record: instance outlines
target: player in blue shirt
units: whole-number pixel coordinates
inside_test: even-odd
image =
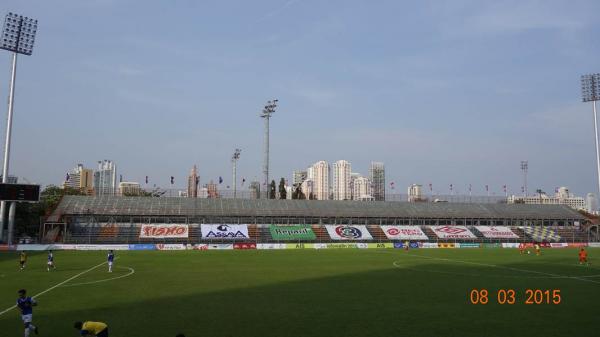
[[[22,289],[18,291],[19,297],[17,300],[17,306],[21,313],[21,317],[24,324],[24,336],[29,337],[30,331],[34,331],[37,336],[38,333],[38,328],[32,324],[32,311],[33,311],[32,307],[37,305],[37,302],[32,298],[26,296],[26,289]]]
[[[50,250],[48,251],[47,264],[47,270],[49,273],[50,269],[50,268],[55,269],[54,260],[53,252]]]
[[[112,272],[112,268],[114,259],[114,254],[113,250],[110,250],[107,257],[108,267],[108,272]]]

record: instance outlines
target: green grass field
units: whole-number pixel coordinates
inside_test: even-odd
[[[40,336],[78,336],[71,323],[77,320],[97,320],[109,323],[110,336],[174,337],[179,331],[191,336],[535,336],[599,335],[600,331],[598,312],[600,308],[600,263],[587,267],[577,265],[577,249],[545,249],[542,256],[522,255],[515,249],[415,249],[408,252],[401,250],[329,250],[236,251],[118,251],[114,273],[108,275],[105,264],[37,297],[39,304],[34,311],[34,323],[40,327]],[[57,269],[51,273],[45,270],[45,253],[30,254],[27,271],[19,272],[17,252],[0,252],[0,312],[14,304],[18,289],[26,288],[33,296],[105,261],[105,252],[55,251]],[[23,336],[22,323],[15,309],[0,315],[0,337]],[[561,304],[526,304],[526,289],[560,290]],[[473,288],[489,290],[489,304],[470,304],[469,294]],[[499,305],[496,294],[498,289],[515,289],[517,303]],[[600,253],[600,249],[589,249],[592,264]]]

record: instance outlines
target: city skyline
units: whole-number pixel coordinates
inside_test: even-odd
[[[567,6],[550,2],[541,8],[516,1],[502,4],[483,3],[436,5],[377,4],[367,8],[356,2],[314,5],[302,0],[287,6],[275,6],[276,15],[256,20],[274,10],[272,2],[194,5],[187,12],[154,4],[140,7],[136,2],[119,4],[107,0],[88,3],[69,2],[64,8],[40,1],[22,2],[10,0],[5,9],[39,18],[41,35],[36,42],[35,57],[20,60],[11,173],[35,183],[61,185],[66,170],[79,162],[92,163],[99,158],[112,158],[128,181],[143,182],[146,175],[159,186],[169,187],[169,176],[176,176],[176,187],[183,188],[191,164],[199,162],[202,182],[229,177],[230,153],[239,144],[244,144],[244,157],[239,161],[238,176],[250,181],[261,180],[262,144],[262,122],[257,115],[267,99],[280,98],[278,114],[271,122],[270,176],[290,178],[290,171],[316,160],[346,158],[358,172],[367,172],[371,159],[386,162],[386,190],[392,180],[401,190],[415,181],[442,192],[452,183],[456,193],[466,193],[470,183],[474,194],[486,195],[486,185],[499,196],[505,183],[511,194],[519,194],[521,183],[520,160],[529,161],[529,189],[551,192],[558,186],[568,186],[577,196],[595,192],[593,129],[588,105],[580,103],[579,75],[600,69],[596,56],[600,47],[594,43],[599,26],[595,17],[600,5],[590,0]],[[220,23],[205,13],[226,10],[230,5],[240,9]],[[9,55],[1,55],[0,77],[8,78]],[[153,23],[163,19],[166,9],[172,30],[165,32]],[[373,26],[354,23],[362,16],[381,16]],[[30,134],[47,135],[54,128],[62,132],[41,142]],[[73,33],[69,17],[82,24],[83,31]],[[105,27],[106,18],[124,23],[115,27]],[[271,23],[290,23],[274,32]],[[7,81],[0,81],[0,93],[7,93]],[[255,86],[258,72],[263,78],[264,86]],[[123,19],[132,16],[141,18],[137,23]],[[298,51],[315,50],[299,57]],[[417,22],[432,22],[426,28]]]

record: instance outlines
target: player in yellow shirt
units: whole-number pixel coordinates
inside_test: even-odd
[[[108,337],[108,324],[101,322],[92,322],[94,321],[79,322],[79,321],[74,323],[74,328],[80,331],[80,335],[85,336]]]
[[[536,255],[539,256],[541,255],[541,248],[539,243],[536,243],[535,245]]]
[[[21,251],[20,256],[20,270],[24,270],[26,265],[27,257],[27,253],[26,255],[25,251]]]

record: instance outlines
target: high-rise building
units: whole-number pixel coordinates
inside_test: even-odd
[[[517,203],[524,204],[543,204],[566,205],[576,210],[587,209],[587,203],[585,199],[581,197],[577,197],[570,193],[567,187],[562,187],[557,190],[554,196],[550,196],[540,190],[537,195],[523,196],[518,196],[512,195],[507,198],[507,204],[513,204]]]
[[[588,193],[586,197],[586,200],[587,212],[591,214],[596,214],[598,211],[598,205],[596,197],[594,193]]]
[[[195,198],[198,197],[199,177],[197,173],[197,169],[196,165],[194,165],[188,177],[187,197]]]
[[[385,201],[385,170],[384,163],[380,162],[372,162],[369,171],[370,179],[372,186],[372,195],[376,201]]]
[[[422,192],[422,185],[417,184],[413,184],[408,187],[408,201],[411,202],[423,201]]]
[[[311,193],[314,198],[314,187],[313,189],[314,183],[312,179],[307,179],[303,181],[301,185],[301,190],[305,197],[305,199],[311,199]]]
[[[352,193],[350,189],[351,175],[351,164],[347,161],[343,160],[339,160],[333,164],[333,200],[351,200],[352,196]]]
[[[371,183],[369,179],[361,176],[354,179],[353,186],[353,200],[373,200],[371,187]]]
[[[116,181],[117,177],[116,164],[109,160],[98,161],[98,170],[94,174],[94,190],[96,195],[115,195],[116,189]]]
[[[352,193],[352,200],[355,200],[354,195],[354,181],[358,178],[363,176],[359,173],[353,172],[350,175],[350,190]]]
[[[142,193],[141,192],[140,184],[136,182],[120,182],[118,186],[118,194],[121,196],[138,196]]]
[[[295,170],[297,171],[293,171],[293,185],[296,186],[303,183],[302,182],[307,179],[307,171]]]
[[[66,178],[63,184],[63,187],[67,187],[79,190],[83,193],[88,194],[93,194],[93,170],[84,168],[82,164],[78,164],[73,170],[67,173]]]
[[[312,176],[313,183],[314,195],[317,200],[328,200],[330,195],[329,186],[329,164],[325,161],[319,161],[312,166],[308,171]]]
[[[249,189],[250,191],[251,199],[260,199],[260,182],[258,181],[252,181],[250,184]]]
[[[207,197],[210,198],[218,198],[220,197],[218,191],[217,184],[213,183],[212,179],[209,183],[204,186],[207,188]]]

